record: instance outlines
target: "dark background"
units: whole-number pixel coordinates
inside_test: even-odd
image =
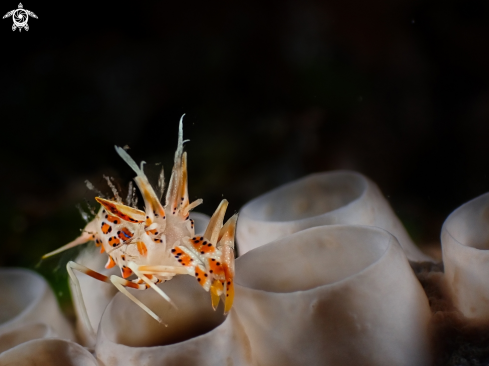
[[[84,225],[75,206],[87,199],[93,204],[93,194],[84,185],[87,178],[102,191],[109,191],[101,175],[113,175],[124,187],[134,175],[114,151],[113,145],[130,145],[129,153],[138,161],[147,160],[149,174],[158,172],[154,163],[162,162],[169,176],[177,140],[178,119],[185,112],[184,132],[189,156],[190,198],[204,198],[205,204],[198,210],[210,214],[223,196],[230,201],[230,214],[249,200],[271,188],[313,172],[351,168],[367,175],[378,184],[417,243],[423,246],[437,242],[442,222],[455,207],[489,190],[489,72],[488,47],[489,7],[488,1],[384,1],[263,1],[251,0],[244,2],[171,1],[147,1],[128,3],[27,1],[22,4],[40,18],[29,20],[30,31],[11,31],[12,18],[0,21],[1,59],[0,106],[1,120],[0,265],[34,267],[43,254],[72,240]],[[36,268],[55,282],[65,273],[58,257],[43,262]],[[17,7],[17,2],[2,2],[2,15]]]

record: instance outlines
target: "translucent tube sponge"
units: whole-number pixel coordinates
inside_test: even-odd
[[[79,345],[70,341],[53,338],[39,339],[29,341],[21,344],[0,354],[0,366],[14,365],[31,366],[98,366],[97,362],[93,356],[85,349]]]
[[[427,298],[398,243],[392,235],[378,228],[363,226],[334,225],[312,228],[299,232],[256,249],[238,258],[236,262],[236,311],[250,340],[253,365],[332,365],[421,366],[430,364],[430,343],[428,329],[430,310]]]
[[[43,323],[26,323],[28,324],[21,325],[13,329],[8,330],[0,333],[0,353],[5,351],[18,345],[31,340],[43,338],[50,338],[58,336],[52,329],[52,328]]]
[[[409,259],[415,261],[432,260],[416,247],[376,185],[366,177],[358,173],[346,171],[313,174],[277,188],[249,202],[241,209],[237,230],[237,244],[239,256],[252,249],[272,241],[311,227],[336,224],[349,224],[377,226],[386,230],[396,236]]]
[[[53,329],[54,333],[63,338],[74,339],[74,334],[68,322],[64,317],[60,310],[56,299],[51,289],[45,280],[37,274],[28,270],[11,268],[9,269],[0,269],[0,334],[12,331],[27,324],[36,323],[44,323]]]
[[[249,342],[243,332],[243,327],[238,320],[233,308],[227,317],[223,315],[222,301],[216,311],[212,310],[208,294],[203,291],[195,279],[189,276],[178,276],[160,286],[178,305],[178,311],[166,302],[154,291],[131,291],[139,300],[156,311],[168,327],[156,322],[146,312],[141,312],[135,304],[122,294],[117,294],[104,312],[98,332],[96,355],[101,364],[114,366],[149,365],[176,365],[180,366],[193,365],[205,366],[226,365],[249,365]]]
[[[444,264],[445,278],[455,306],[468,318],[489,319],[489,196],[489,192],[464,204],[449,215],[442,228],[441,238]]]

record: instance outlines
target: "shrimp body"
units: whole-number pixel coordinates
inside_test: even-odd
[[[102,281],[112,283],[122,292],[158,321],[162,322],[160,318],[131,294],[126,287],[144,290],[151,287],[172,304],[171,300],[156,284],[170,280],[176,275],[185,274],[194,276],[203,289],[211,292],[211,304],[215,310],[222,295],[224,298],[224,313],[230,312],[234,296],[234,238],[237,215],[232,216],[224,226],[223,221],[228,202],[223,200],[213,215],[203,236],[195,237],[194,222],[189,218],[189,211],[202,203],[202,198],[190,203],[188,198],[187,175],[187,158],[183,148],[182,116],[180,121],[178,143],[171,177],[167,190],[164,205],[159,199],[143,171],[144,161],[139,166],[121,147],[116,147],[116,151],[136,173],[134,180],[139,189],[144,200],[144,211],[138,209],[134,196],[129,195],[125,205],[115,188],[108,180],[114,194],[114,199],[96,197],[97,202],[101,205],[94,219],[88,223],[80,236],[72,242],[44,256],[45,258],[72,247],[91,241],[101,248],[101,253],[108,253],[106,268],[120,267],[122,277],[112,276],[110,278],[74,262],[69,262],[67,268],[76,290],[78,299],[82,298],[77,278],[73,273],[73,268]],[[81,306],[85,325],[91,330],[83,302]],[[159,189],[163,193],[164,185],[163,174],[160,174]],[[134,279],[128,278],[135,275]]]

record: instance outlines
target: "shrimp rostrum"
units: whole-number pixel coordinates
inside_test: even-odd
[[[170,280],[176,275],[184,274],[194,276],[203,289],[210,292],[212,307],[216,309],[222,296],[224,303],[224,312],[228,313],[232,306],[234,295],[233,279],[234,275],[234,239],[237,215],[232,216],[224,226],[223,221],[228,202],[223,200],[213,215],[203,236],[194,236],[194,222],[189,218],[189,211],[202,203],[202,198],[190,203],[187,185],[187,157],[183,149],[182,115],[179,127],[178,146],[175,154],[173,171],[168,185],[164,206],[161,202],[143,171],[143,161],[139,167],[123,148],[116,147],[116,151],[122,158],[137,174],[134,180],[139,189],[144,200],[145,212],[139,210],[131,200],[124,205],[119,195],[113,186],[114,199],[95,198],[101,206],[94,219],[88,223],[80,236],[70,243],[44,256],[48,257],[78,245],[93,241],[108,255],[106,268],[117,266],[121,269],[121,277],[113,275],[108,277],[91,269],[71,261],[67,265],[67,270],[74,285],[75,299],[80,305],[82,321],[88,330],[92,330],[87,315],[78,280],[73,271],[77,270],[103,282],[111,283],[124,294],[156,320],[162,324],[161,318],[130,293],[126,288],[144,290],[150,288],[157,292],[164,299],[174,306],[173,302],[156,284]],[[160,174],[160,191],[164,189],[163,174]]]

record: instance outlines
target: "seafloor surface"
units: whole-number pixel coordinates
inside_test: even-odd
[[[466,318],[454,306],[448,294],[443,278],[443,263],[419,262],[410,262],[415,273],[427,295],[433,315],[430,322],[434,351],[434,366],[482,366],[489,365],[489,322],[474,321]]]

